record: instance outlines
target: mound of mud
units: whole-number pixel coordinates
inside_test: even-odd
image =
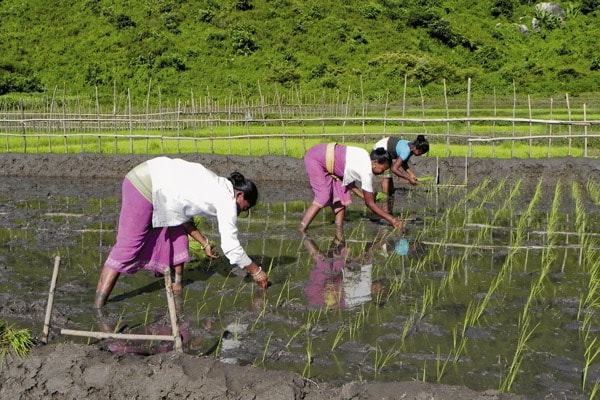
[[[448,400],[485,399],[521,399],[521,397],[491,391],[480,393],[462,387],[430,384],[419,382],[385,383],[353,382],[340,386],[327,383],[309,381],[296,374],[286,372],[270,371],[250,366],[244,367],[226,364],[204,357],[197,357],[179,353],[169,353],[145,357],[126,355],[114,355],[90,346],[71,344],[49,345],[36,348],[31,356],[26,359],[11,359],[2,367],[1,374],[0,399],[130,399],[256,399],[271,400],[294,399],[442,399]]]

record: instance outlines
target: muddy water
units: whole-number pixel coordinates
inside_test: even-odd
[[[417,380],[464,385],[479,391],[509,385],[512,392],[533,395],[561,392],[568,398],[586,398],[600,374],[598,360],[585,356],[598,350],[598,299],[600,219],[595,201],[584,185],[579,204],[568,184],[545,187],[541,197],[513,182],[495,185],[431,187],[396,192],[395,208],[407,220],[403,232],[393,232],[356,203],[348,212],[343,241],[336,234],[330,213],[321,213],[305,238],[296,231],[306,201],[259,204],[248,217],[239,220],[240,237],[250,255],[269,271],[271,286],[266,293],[256,289],[253,283],[224,260],[208,261],[199,256],[186,266],[184,291],[177,301],[185,352],[212,356],[225,362],[296,371],[315,380],[345,381],[363,379],[384,381]],[[170,342],[121,342],[60,335],[61,328],[89,331],[169,334],[170,328],[163,280],[146,271],[120,278],[103,313],[96,313],[90,308],[99,271],[114,239],[120,201],[115,193],[63,197],[42,192],[22,197],[2,194],[0,210],[0,274],[1,318],[38,334],[42,331],[54,258],[59,254],[61,263],[52,317],[50,341],[72,340],[97,345],[109,350],[145,354],[171,350]],[[205,220],[203,229],[210,238],[219,239],[215,221]],[[518,372],[510,376],[511,366]]]

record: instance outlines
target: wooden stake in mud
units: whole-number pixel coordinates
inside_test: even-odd
[[[55,259],[53,274],[51,279],[51,283],[49,293],[49,298],[48,300],[42,337],[42,341],[45,345],[48,340],[49,328],[51,317],[53,305],[54,295],[58,273],[60,262],[60,256],[56,256]]]
[[[157,340],[174,341],[174,347],[176,351],[183,352],[182,340],[179,331],[178,321],[171,279],[170,268],[167,267],[164,271],[165,283],[169,312],[172,326],[172,335],[125,334],[87,331],[66,329],[61,329],[60,333],[66,335],[89,337],[101,339],[114,339],[137,340]],[[43,342],[47,343],[48,329],[52,307],[54,290],[56,283],[58,272],[58,266],[60,262],[60,257],[56,257],[53,277],[51,286],[45,325],[44,328]]]
[[[183,351],[182,340],[179,331],[178,321],[173,291],[172,287],[171,272],[168,266],[164,271],[165,283],[167,298],[168,306],[171,322],[172,328],[172,332],[174,339],[174,346],[176,351],[181,352]]]

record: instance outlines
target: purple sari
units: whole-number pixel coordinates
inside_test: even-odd
[[[117,232],[116,244],[112,248],[104,266],[121,273],[133,274],[142,269],[163,273],[165,268],[174,266],[189,261],[188,238],[183,226],[153,228],[151,223],[153,208],[153,204],[142,195],[129,179],[125,178],[122,187],[122,203]]]
[[[333,176],[328,173],[326,163],[327,144],[323,143],[314,146],[307,151],[304,157],[305,168],[314,194],[313,203],[321,207],[330,206],[334,212],[341,210],[351,203],[351,190],[341,184],[346,161],[346,146],[340,145],[335,145],[334,158],[334,172]]]

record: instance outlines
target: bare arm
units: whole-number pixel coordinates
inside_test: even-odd
[[[350,185],[349,186],[350,188],[353,193],[359,197],[363,199],[365,198],[364,195],[363,191],[359,188],[353,183]]]
[[[268,285],[268,277],[266,273],[262,268],[262,267],[254,262],[244,267],[244,268],[251,276],[256,284],[262,289],[267,289]]]
[[[401,158],[397,158],[394,162],[391,168],[392,173],[408,181],[412,186],[417,184],[416,178],[410,169]]]
[[[387,221],[396,228],[402,228],[402,222],[389,213],[385,211],[376,204],[374,194],[370,192],[364,191],[363,190],[365,205],[377,215],[383,219]]]
[[[199,242],[206,255],[211,258],[215,259],[219,257],[219,255],[217,251],[213,249],[208,239],[200,232],[192,220],[183,224],[185,230],[195,241]]]

